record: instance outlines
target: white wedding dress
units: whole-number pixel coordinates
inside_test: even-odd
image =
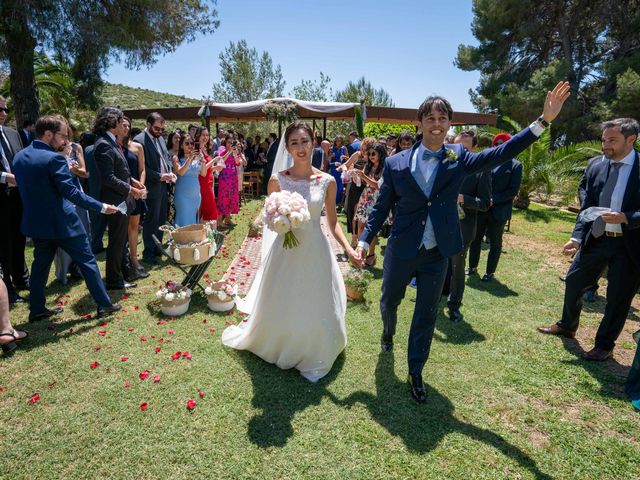
[[[283,369],[296,368],[306,378],[314,383],[329,372],[336,358],[345,347],[347,341],[345,324],[346,294],[344,282],[335,257],[320,226],[320,220],[328,185],[333,178],[327,174],[315,175],[313,180],[295,180],[280,172],[277,176],[281,189],[299,193],[308,203],[311,219],[302,228],[294,230],[300,245],[290,249],[283,248],[284,235],[277,235],[263,260],[263,264],[245,300],[239,304],[239,309],[250,314],[247,321],[229,327],[222,333],[222,342],[232,348],[251,351],[266,361]]]

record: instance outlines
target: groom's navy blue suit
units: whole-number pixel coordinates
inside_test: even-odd
[[[392,207],[396,205],[395,217],[385,253],[382,292],[380,303],[384,335],[395,335],[398,307],[404,296],[407,284],[414,274],[417,280],[417,298],[410,331],[408,350],[409,374],[419,375],[428,357],[437,314],[437,307],[447,269],[447,258],[457,254],[464,248],[457,208],[457,197],[465,177],[494,167],[513,158],[538,138],[528,127],[502,145],[476,153],[467,151],[461,144],[444,145],[438,152],[432,152],[431,157],[437,157],[437,165],[431,177],[425,178],[417,162],[427,161],[420,158],[413,162],[415,150],[420,148],[420,143],[387,159],[385,165],[380,193],[360,240],[369,244],[380,230]],[[425,231],[429,218],[434,228],[425,247]],[[452,159],[448,151],[454,152],[457,159]],[[435,240],[436,246],[431,247]]]

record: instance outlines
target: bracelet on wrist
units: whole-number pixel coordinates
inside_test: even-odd
[[[550,123],[546,121],[542,115],[537,118],[537,121],[545,128],[549,127]]]

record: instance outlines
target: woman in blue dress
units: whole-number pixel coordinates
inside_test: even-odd
[[[173,170],[177,176],[177,180],[175,188],[175,196],[174,200],[176,212],[175,222],[176,226],[184,226],[198,223],[198,211],[201,200],[200,187],[197,175],[206,176],[207,172],[207,165],[202,157],[195,151],[194,144],[194,140],[188,135],[183,134],[180,138],[179,149],[179,155],[172,158],[173,166]]]
[[[330,153],[330,173],[335,179],[337,187],[336,198],[336,205],[341,207],[342,203],[343,191],[342,172],[338,168],[349,158],[342,158],[347,156],[347,149],[344,145],[344,137],[341,135],[337,135],[334,140],[334,143]]]

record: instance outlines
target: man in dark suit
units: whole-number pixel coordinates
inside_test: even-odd
[[[84,152],[86,170],[89,174],[89,187],[88,192],[90,196],[98,200],[100,199],[101,189],[102,189],[99,172],[94,157],[94,153],[95,145],[93,144],[87,147]],[[97,254],[104,251],[103,238],[107,226],[105,217],[97,212],[90,211],[90,224],[91,236],[90,243],[93,253]]]
[[[630,118],[622,118],[602,123],[602,146],[604,161],[592,165],[587,174],[586,195],[570,241],[565,244],[563,252],[568,255],[576,253],[566,278],[563,310],[561,320],[551,326],[537,328],[541,333],[573,338],[578,327],[582,306],[582,295],[597,279],[604,267],[608,265],[608,285],[605,312],[596,335],[594,348],[584,353],[583,358],[587,360],[602,361],[611,357],[617,339],[624,326],[633,298],[640,284],[640,195],[640,160],[638,152],[634,148],[640,129],[638,122]],[[609,212],[601,214],[593,222],[587,215],[591,207],[611,208]]]
[[[68,126],[63,116],[55,115],[40,118],[36,123],[36,140],[28,147],[17,154],[13,160],[16,180],[20,187],[24,205],[22,232],[34,240],[34,258],[30,286],[30,310],[29,321],[35,321],[61,313],[63,308],[48,310],[45,305],[45,286],[56,250],[61,247],[79,267],[91,295],[98,306],[98,317],[102,317],[121,309],[118,304],[112,304],[103,284],[95,257],[90,249],[87,235],[73,205],[102,212],[110,216],[119,215],[116,206],[96,201],[75,187],[66,159],[59,153],[68,142]]]
[[[556,117],[569,94],[569,83],[565,82],[557,85],[547,96],[542,116],[504,145],[477,153],[467,151],[459,144],[445,145],[444,140],[451,123],[453,112],[449,102],[440,97],[428,97],[418,109],[418,119],[422,127],[423,139],[411,148],[388,158],[383,171],[383,181],[378,198],[359,241],[357,251],[361,260],[395,204],[395,216],[384,259],[382,292],[380,305],[383,327],[381,346],[384,352],[391,352],[397,320],[397,309],[402,300],[409,280],[415,275],[417,282],[417,297],[409,335],[408,356],[410,393],[415,400],[422,403],[427,400],[421,373],[428,357],[435,325],[438,304],[447,268],[447,259],[463,250],[463,242],[458,215],[457,203],[460,187],[466,177],[494,167],[512,158],[533,143],[549,123]]]
[[[124,115],[118,108],[106,106],[102,108],[97,114],[94,124],[94,132],[98,137],[94,146],[94,160],[100,176],[101,190],[100,197],[101,201],[117,205],[125,204],[127,213],[131,212],[135,207],[135,199],[141,199],[145,194],[145,189],[134,187],[126,158],[117,143],[117,137],[126,135],[124,124]],[[106,270],[105,281],[107,289],[116,289],[133,288],[137,284],[130,282],[125,282],[122,271],[128,232],[128,215],[112,215],[107,218],[108,238],[108,243],[106,251]]]
[[[148,191],[146,201],[147,211],[145,215],[143,226],[143,240],[144,246],[143,261],[148,264],[153,265],[158,263],[156,258],[162,254],[153,240],[154,234],[161,243],[163,238],[163,232],[158,228],[165,224],[167,218],[168,200],[168,185],[175,182],[176,177],[171,171],[171,164],[165,141],[162,135],[164,131],[164,119],[158,112],[152,112],[146,119],[146,128],[134,138],[134,141],[143,145],[145,160],[145,169],[146,173],[145,186]]]
[[[347,146],[347,150],[350,158],[355,152],[360,151],[361,147],[361,141],[357,131],[353,130],[353,131],[349,132],[348,137],[349,143]]]
[[[28,119],[23,122],[23,128],[18,132],[24,149],[29,146],[34,139],[34,129],[35,125],[33,121]]]
[[[467,176],[461,185],[458,197],[458,204],[465,216],[460,219],[461,230],[463,239],[463,251],[449,258],[449,271],[445,283],[444,291],[449,293],[448,301],[449,317],[453,322],[463,321],[463,316],[460,310],[462,303],[465,287],[465,266],[467,253],[470,245],[476,234],[477,216],[479,212],[486,212],[489,207],[491,196],[491,184],[489,172],[483,172]],[[477,144],[477,138],[474,131],[467,130],[459,133],[454,140],[456,144],[461,144],[469,151],[475,151]]]
[[[268,138],[269,146],[267,150],[267,163],[264,168],[263,175],[262,187],[263,191],[262,194],[265,195],[267,194],[267,188],[269,180],[273,172],[272,172],[279,144],[277,135],[274,133],[269,133]]]
[[[4,275],[4,281],[7,287],[10,304],[26,301],[18,293],[18,289],[29,289],[29,273],[26,265],[24,252],[26,239],[20,230],[23,206],[19,189],[3,183],[0,187],[0,224],[3,230],[0,234],[0,262]],[[12,174],[14,157],[22,148],[22,143],[19,134],[13,129],[4,126],[8,111],[5,98],[0,95],[0,172]]]
[[[315,147],[313,151],[312,160],[312,166],[326,173],[329,163],[329,150],[332,144],[326,140],[322,140],[319,147]]]
[[[486,272],[481,281],[492,281],[500,259],[505,225],[512,215],[513,201],[517,194],[521,184],[523,171],[522,164],[517,160],[513,159],[492,169],[491,174],[491,186],[492,196],[489,211],[478,213],[476,235],[470,247],[469,264],[466,274],[471,275],[477,272],[480,256],[482,240],[486,232],[490,244]],[[492,146],[498,146],[509,140],[511,136],[505,133],[500,133],[495,136],[492,142]]]

